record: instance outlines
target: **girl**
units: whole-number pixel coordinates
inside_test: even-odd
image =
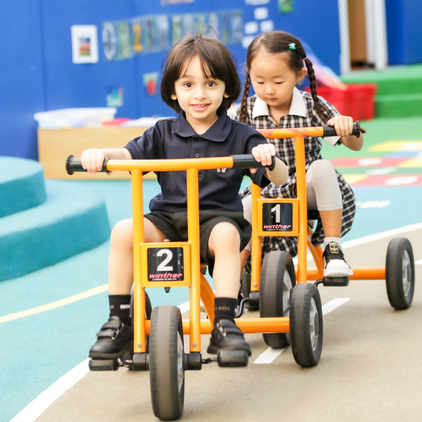
[[[163,119],[145,132],[142,136],[131,141],[123,149],[87,150],[82,153],[82,165],[89,173],[100,170],[105,156],[111,159],[152,159],[210,157],[250,153],[265,166],[269,165],[276,150],[264,137],[247,125],[229,119],[226,111],[239,96],[241,87],[233,58],[225,46],[217,40],[203,36],[188,35],[182,38],[171,50],[163,73],[161,88],[162,99],[180,115],[176,118]],[[199,172],[199,183],[201,261],[204,265],[214,260],[213,277],[216,291],[214,327],[212,333],[209,353],[217,353],[219,349],[243,351],[246,361],[251,350],[242,332],[235,324],[234,318],[239,286],[240,252],[248,242],[250,235],[250,224],[244,219],[242,204],[238,194],[243,177],[246,173],[259,185],[266,186],[270,180],[279,185],[287,180],[287,166],[277,158],[273,172],[265,169],[249,170],[226,169],[226,171],[206,170]],[[109,287],[110,317],[97,335],[97,342],[92,346],[89,356],[94,359],[118,359],[133,346],[133,327],[129,318],[130,300],[130,291],[133,280],[133,219],[119,221],[112,232],[109,265]],[[162,192],[150,201],[150,213],[144,216],[145,242],[180,241],[187,240],[186,172],[159,172],[157,176]]]
[[[267,129],[321,126],[327,124],[335,127],[338,137],[324,139],[331,145],[344,145],[352,150],[358,151],[362,148],[363,137],[349,136],[353,128],[353,121],[351,117],[341,116],[333,106],[322,98],[317,96],[314,70],[299,40],[288,33],[274,31],[259,35],[250,45],[247,52],[245,84],[240,108],[237,113],[237,119],[250,125],[256,129]],[[346,262],[342,250],[341,237],[350,230],[355,212],[355,203],[352,189],[328,161],[323,160],[320,152],[322,146],[320,138],[307,137],[305,141],[307,195],[308,209],[318,209],[320,218],[312,239],[314,246],[324,242],[325,277],[346,277],[354,273]],[[296,197],[296,171],[293,139],[270,139],[279,155],[287,164],[289,171],[288,182],[282,185],[270,184],[261,191],[263,197]],[[266,237],[262,242],[263,255],[271,250],[285,250],[293,256],[297,255],[297,238],[287,237]],[[294,86],[303,79],[307,72],[310,83],[311,93],[300,91]],[[245,217],[250,221],[250,195],[244,198]],[[242,254],[242,266],[246,262],[250,249],[249,245]],[[251,82],[256,94],[248,99]]]

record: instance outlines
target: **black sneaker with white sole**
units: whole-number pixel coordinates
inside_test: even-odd
[[[353,271],[350,267],[345,260],[343,252],[339,246],[336,242],[330,242],[325,248],[323,254],[323,258],[325,263],[324,272],[324,278],[348,277],[353,275]]]

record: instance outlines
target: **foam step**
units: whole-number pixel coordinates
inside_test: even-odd
[[[403,66],[396,66],[387,68],[381,71],[375,70],[370,70],[357,72],[353,72],[345,76],[340,77],[344,83],[377,83],[377,96],[402,95],[422,94],[422,65],[418,64],[419,65]]]
[[[0,157],[0,218],[9,215],[37,206],[46,201],[46,195],[42,165],[36,161],[12,157]]]
[[[59,262],[72,256],[96,247],[109,239],[110,233],[110,228],[104,200],[101,196],[89,190],[52,180],[46,180],[46,186],[47,200],[39,206],[4,217],[0,219],[0,281],[14,278]]]
[[[403,117],[418,116],[422,115],[422,92],[417,94],[397,95],[389,95],[377,96],[375,101],[376,115],[378,117]]]

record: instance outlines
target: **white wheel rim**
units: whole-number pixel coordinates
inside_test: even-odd
[[[402,279],[404,295],[407,296],[410,290],[411,284],[411,271],[410,258],[408,253],[405,249],[404,252],[402,264]]]
[[[180,393],[181,389],[182,389],[184,377],[183,364],[183,355],[184,351],[183,344],[179,331],[177,334],[177,366],[178,386],[178,392]]]
[[[310,338],[313,351],[316,347],[318,342],[319,332],[319,316],[315,300],[312,297],[311,301],[310,312]]]

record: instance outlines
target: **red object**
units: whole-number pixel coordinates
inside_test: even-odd
[[[374,118],[375,101],[374,101],[377,85],[375,84],[347,84],[345,90],[336,89],[328,87],[317,87],[317,94],[332,104],[338,110],[341,115],[350,116],[355,120],[369,120]]]
[[[121,124],[126,122],[130,120],[129,118],[116,118],[110,121],[107,121],[102,123],[103,126],[120,126]]]

